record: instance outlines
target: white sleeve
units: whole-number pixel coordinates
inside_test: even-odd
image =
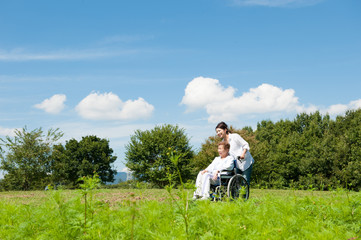
[[[234,134],[235,139],[234,137],[234,139],[241,148],[246,149],[249,151],[250,150],[248,142],[243,139],[239,134]]]
[[[215,169],[213,169],[216,161],[217,161],[217,156],[212,162],[205,170],[209,171],[207,172],[211,172]]]

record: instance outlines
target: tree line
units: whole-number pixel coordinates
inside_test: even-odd
[[[293,121],[287,120],[282,120],[275,123],[271,121],[263,121],[258,123],[256,131],[252,134],[255,139],[255,144],[252,152],[257,162],[254,171],[254,182],[262,186],[278,188],[288,187],[293,188],[313,188],[323,190],[341,187],[356,190],[361,190],[361,109],[346,112],[345,116],[339,116],[334,120],[330,119],[329,115],[322,116],[319,112],[308,114],[299,114]]]
[[[283,188],[328,190],[340,187],[359,191],[361,187],[361,109],[347,111],[344,116],[338,116],[332,120],[328,114],[323,115],[319,112],[298,114],[293,120],[281,120],[276,122],[265,120],[258,123],[256,131],[247,126],[241,129],[237,129],[231,126],[230,130],[239,134],[251,145],[251,152],[256,162],[253,169],[251,184],[255,187],[268,188]],[[126,159],[128,168],[134,171],[138,179],[156,183],[160,186],[166,184],[166,176],[174,171],[174,165],[167,156],[167,148],[175,146],[176,138],[170,137],[174,131],[168,131],[162,138],[161,134],[154,132],[163,132],[162,128],[157,128],[151,131],[138,131],[127,146]],[[183,180],[194,180],[198,172],[208,166],[217,154],[217,145],[220,140],[216,135],[212,135],[203,143],[197,153],[190,149],[185,137],[181,145],[185,148],[176,147],[176,151],[183,158],[183,162],[178,166],[182,173]],[[179,135],[184,135],[184,129],[175,128]],[[163,179],[163,183],[159,184],[159,179]]]
[[[344,116],[337,116],[333,121],[328,114],[324,115],[317,112],[309,114],[303,113],[296,116],[294,120],[282,120],[275,122],[264,120],[257,124],[257,128],[254,132],[249,126],[240,130],[231,128],[231,132],[239,133],[250,145],[252,154],[256,162],[253,169],[251,184],[256,187],[273,188],[284,188],[330,190],[339,187],[360,191],[361,187],[361,109],[347,111]],[[195,172],[207,166],[216,154],[216,145],[220,139],[211,135],[201,147],[193,162]]]
[[[328,115],[323,115],[319,112],[309,114],[305,113],[299,114],[292,120],[281,120],[276,122],[265,120],[258,123],[256,131],[249,127],[238,129],[231,126],[230,130],[239,134],[250,144],[252,154],[255,160],[251,183],[252,187],[308,189],[328,190],[341,187],[359,191],[361,186],[361,109],[347,111],[344,116],[337,116],[334,120]],[[64,135],[58,130],[49,130],[46,135],[41,129],[29,131],[25,128],[21,130],[16,130],[14,138],[7,137],[1,140],[0,151],[1,160],[0,169],[7,171],[0,183],[0,189],[11,190],[19,190],[42,189],[46,184],[63,185],[73,187],[77,186],[79,178],[97,173],[103,183],[113,181],[115,172],[112,164],[116,160],[108,140],[99,138],[95,136],[87,136],[78,141],[74,139],[68,140],[64,145],[55,143]],[[198,171],[207,167],[217,155],[217,145],[220,140],[215,134],[206,139],[199,150],[195,151],[189,143],[190,139],[185,133],[185,129],[169,124],[165,124],[150,130],[136,130],[126,146],[125,158],[126,164],[138,181],[149,183],[156,187],[163,187],[171,183],[179,182],[179,172],[183,182],[194,181]],[[171,156],[177,156],[177,163],[171,162]]]
[[[64,135],[57,129],[50,129],[46,133],[40,128],[29,131],[25,127],[20,130],[15,130],[15,137],[8,136],[4,139],[0,139],[0,169],[5,171],[4,179],[0,179],[0,190],[28,190],[43,189],[48,185],[57,186],[61,185],[70,188],[76,188],[79,184],[78,179],[84,176],[93,175],[95,172],[99,174],[100,178],[103,183],[113,181],[115,172],[112,167],[112,163],[118,158],[112,155],[113,151],[109,146],[109,141],[95,136],[85,136],[79,141],[72,139],[68,140],[64,145],[56,142]]]

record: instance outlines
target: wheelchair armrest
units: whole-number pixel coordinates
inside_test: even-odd
[[[220,175],[223,176],[230,176],[234,175],[234,170],[224,170],[220,172]]]
[[[234,171],[235,173],[236,174],[243,174],[243,171],[237,168],[236,167]]]

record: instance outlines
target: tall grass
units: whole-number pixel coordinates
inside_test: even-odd
[[[173,239],[227,239],[361,239],[361,194],[344,190],[329,192],[258,190],[254,190],[251,198],[247,201],[218,202],[202,201],[189,201],[188,211],[189,217],[185,223],[183,216],[174,204],[165,190],[143,190],[139,191],[111,190],[98,190],[92,201],[92,217],[86,219],[86,233],[84,233],[84,196],[78,191],[51,190],[46,192],[20,192],[0,193],[0,239]],[[23,197],[28,193],[32,197]],[[184,224],[188,224],[187,233]],[[181,205],[183,200],[179,199]]]

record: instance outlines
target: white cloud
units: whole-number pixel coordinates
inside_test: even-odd
[[[154,109],[154,107],[142,98],[138,98],[137,100],[128,100],[124,102],[120,99],[117,95],[110,92],[111,93],[98,94],[100,93],[91,93],[86,97],[76,106],[76,110],[80,116],[86,119],[99,120],[134,120],[139,119],[146,118],[150,117]]]
[[[103,58],[116,56],[133,54],[137,52],[137,50],[119,50],[115,51],[101,48],[102,49],[97,49],[69,50],[59,50],[47,52],[37,53],[25,51],[24,49],[15,49],[8,51],[0,49],[0,61],[8,61],[12,62],[27,61],[51,61],[64,60],[68,61],[77,60],[87,60]]]
[[[231,1],[234,5],[241,6],[256,6],[275,7],[301,7],[314,5],[324,0],[231,0]]]
[[[307,107],[303,106],[305,105],[299,106],[296,108],[296,112],[300,113],[303,112],[308,114],[313,113],[317,111],[319,111],[319,107],[316,106],[312,104],[311,105]]]
[[[193,111],[197,109],[205,107],[213,103],[227,101],[232,100],[235,92],[235,89],[231,87],[225,88],[221,85],[217,79],[207,78],[202,77],[198,77],[189,82],[185,90],[185,94],[182,100],[181,104],[187,105],[189,111]]]
[[[344,114],[347,110],[353,110],[361,108],[361,99],[353,101],[347,104],[338,104],[332,105],[328,108],[324,110],[320,111],[323,113],[327,113],[332,116],[340,115]]]
[[[193,110],[201,108],[205,109],[209,115],[208,121],[211,122],[234,120],[240,115],[251,114],[258,114],[276,112],[302,112],[308,110],[304,107],[299,105],[298,99],[295,95],[295,91],[292,89],[288,89],[284,90],[278,87],[268,84],[262,84],[256,88],[252,88],[247,92],[243,93],[240,97],[235,97],[235,89],[232,87],[224,88],[217,79],[199,77],[192,80],[186,87],[184,96],[181,103],[187,106],[188,110]]]
[[[15,130],[17,129],[13,128],[4,128],[0,126],[0,136],[15,136]]]
[[[327,113],[333,116],[334,115],[338,115],[342,114],[346,112],[348,108],[348,106],[343,104],[334,104],[336,105],[332,105],[326,110],[322,112]]]
[[[272,113],[300,113],[305,112],[309,114],[318,111],[324,114],[328,113],[332,116],[343,114],[348,110],[361,108],[361,99],[353,101],[347,104],[338,104],[332,105],[326,109],[321,108],[312,104],[308,106],[301,105],[293,89],[284,89],[268,84],[262,84],[256,88],[252,88],[245,92],[240,96],[235,96],[236,89],[230,86],[225,89],[217,79],[198,77],[188,83],[181,104],[186,105],[188,111],[200,109],[205,109],[208,114],[208,121],[211,123],[222,121],[235,121],[239,116],[267,114]]]
[[[45,100],[39,104],[34,105],[35,108],[41,109],[48,113],[53,114],[57,114],[61,112],[64,108],[65,106],[64,102],[66,101],[66,96],[63,94],[55,94],[50,98]]]
[[[349,104],[349,108],[352,109],[357,109],[361,108],[361,99],[357,99],[359,100],[351,101]]]
[[[126,167],[122,169],[121,172],[127,172],[125,173],[131,172],[129,168]]]

